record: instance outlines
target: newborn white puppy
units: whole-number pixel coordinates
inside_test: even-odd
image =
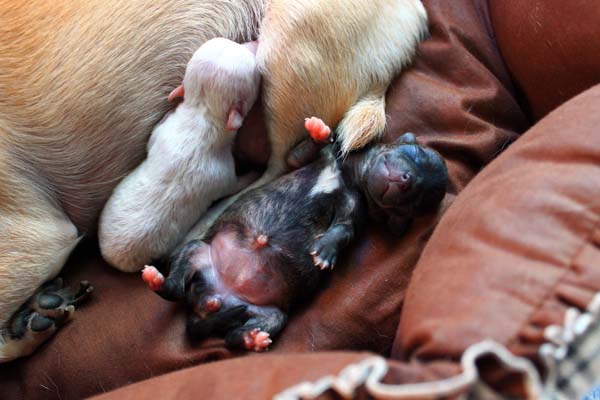
[[[260,77],[255,60],[256,45],[252,43],[241,45],[223,38],[217,38],[204,43],[194,54],[187,66],[182,85],[172,92],[168,99],[184,96],[183,102],[154,128],[148,143],[146,160],[117,186],[101,214],[98,233],[101,252],[108,263],[120,270],[128,272],[139,271],[146,263],[169,254],[214,200],[240,191],[251,182],[251,176],[236,178],[232,146],[237,131],[258,96]]]

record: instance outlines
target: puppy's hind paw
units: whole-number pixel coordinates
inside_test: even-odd
[[[251,350],[257,352],[262,352],[267,350],[272,343],[269,333],[263,331],[257,328],[255,328],[245,333],[243,337],[244,341],[244,345],[247,350]]]
[[[331,134],[331,129],[319,118],[315,117],[305,118],[305,128],[309,133],[313,140],[319,143],[328,143],[333,142],[333,138]]]
[[[154,266],[150,266],[146,265],[142,271],[142,278],[148,285],[151,290],[155,291],[162,290],[165,279],[163,275]]]

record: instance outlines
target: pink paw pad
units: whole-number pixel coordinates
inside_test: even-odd
[[[332,142],[331,129],[319,118],[315,117],[305,118],[305,127],[308,132],[315,142],[326,143]]]
[[[142,279],[147,283],[151,290],[156,291],[161,289],[164,282],[164,277],[155,267],[146,265],[142,271]]]
[[[257,352],[261,352],[266,350],[272,342],[269,333],[262,331],[258,328],[244,334],[244,343],[247,350],[252,350]]]

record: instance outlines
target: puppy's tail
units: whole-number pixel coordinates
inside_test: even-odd
[[[385,102],[385,88],[379,88],[371,91],[362,97],[348,110],[339,124],[336,131],[337,140],[340,142],[342,155],[345,156],[350,152],[361,148],[375,140],[379,139],[384,133],[386,125]]]

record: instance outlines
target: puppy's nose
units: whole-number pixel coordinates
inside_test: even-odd
[[[401,199],[404,194],[410,189],[411,185],[410,180],[406,181],[394,181],[390,182],[386,190],[383,195],[382,200],[387,204],[393,204]]]

